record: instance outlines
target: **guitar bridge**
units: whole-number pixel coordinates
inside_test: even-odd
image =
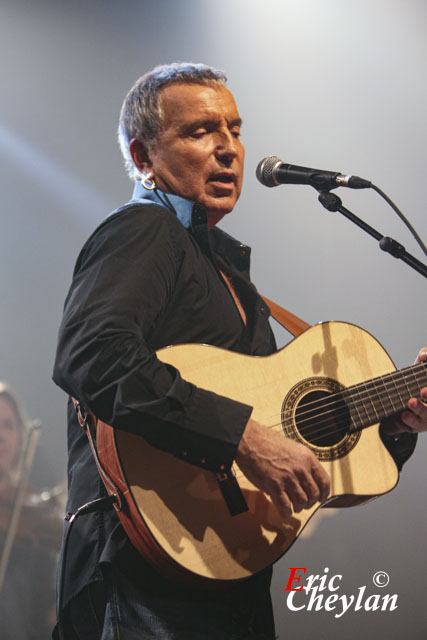
[[[217,473],[216,476],[217,482],[231,516],[236,516],[249,510],[244,496],[241,490],[236,477],[232,469],[227,472]]]

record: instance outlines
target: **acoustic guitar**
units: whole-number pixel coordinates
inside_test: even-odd
[[[398,482],[398,469],[379,436],[379,421],[402,411],[410,397],[419,395],[420,388],[427,384],[427,362],[397,371],[385,350],[370,334],[354,325],[340,322],[328,322],[311,327],[278,352],[264,357],[246,356],[211,346],[194,344],[168,347],[159,351],[157,357],[179,369],[183,378],[201,387],[253,406],[252,418],[267,427],[305,444],[315,453],[331,478],[330,506],[348,506],[391,491]],[[118,515],[130,539],[139,552],[158,569],[171,577],[206,582],[238,580],[255,573],[278,560],[291,546],[321,504],[282,519],[269,497],[249,482],[234,462],[233,470],[239,486],[244,507],[233,515],[221,489],[221,478],[216,474],[202,469],[152,447],[141,437],[117,429],[97,421],[97,442],[100,461],[121,495]],[[106,486],[110,494],[117,489]]]

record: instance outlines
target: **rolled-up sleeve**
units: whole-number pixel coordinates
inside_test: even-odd
[[[170,212],[154,205],[135,207],[115,214],[92,235],[79,256],[70,290],[66,300],[63,319],[60,329],[53,378],[60,387],[87,407],[101,420],[113,426],[142,436],[152,445],[201,467],[215,471],[231,466],[241,436],[252,411],[251,407],[197,387],[182,378],[177,370],[159,360],[150,345],[150,337],[170,301],[179,274],[181,257],[176,235],[187,233]]]

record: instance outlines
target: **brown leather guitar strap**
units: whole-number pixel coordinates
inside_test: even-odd
[[[263,299],[267,304],[270,309],[272,317],[282,326],[295,337],[299,335],[312,326],[310,325],[298,317],[267,298],[261,295]]]
[[[96,429],[97,420],[93,413],[85,409],[81,405],[76,399],[71,397],[77,417],[81,428],[84,429],[88,438],[94,459],[98,469],[100,476],[109,495],[116,495],[116,501],[113,505],[117,512],[122,509],[122,499],[120,491],[103,467],[99,459],[97,449],[91,431],[91,426]]]

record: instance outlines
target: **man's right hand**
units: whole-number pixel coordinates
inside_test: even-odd
[[[330,488],[329,476],[311,450],[307,447],[250,419],[247,424],[237,450],[236,461],[242,471],[252,484],[262,491],[268,494],[283,517],[287,518],[292,515],[292,509],[298,513],[303,509],[312,507],[316,502],[323,502],[327,499]]]

